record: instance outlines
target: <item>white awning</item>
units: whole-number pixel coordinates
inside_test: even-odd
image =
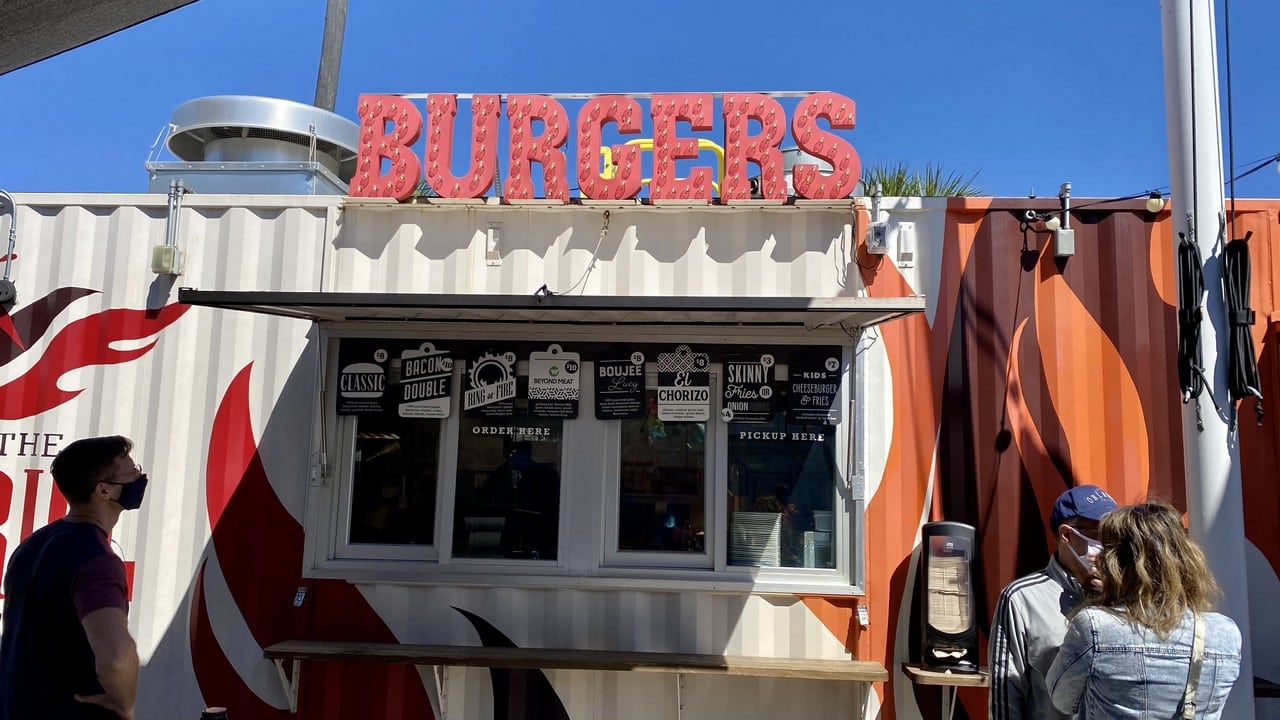
[[[883,298],[871,297],[689,297],[439,294],[313,292],[206,291],[182,287],[178,299],[187,304],[327,322],[388,321],[453,322],[550,323],[584,325],[683,325],[781,327],[814,329],[865,327],[926,310],[924,296]]]

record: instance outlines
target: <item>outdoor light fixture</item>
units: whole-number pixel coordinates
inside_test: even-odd
[[[1164,200],[1160,192],[1153,190],[1149,195],[1146,201],[1146,210],[1151,213],[1156,213],[1160,211],[1164,208]]]
[[[1059,197],[1062,206],[1060,223],[1051,228],[1054,234],[1054,248],[1056,257],[1068,257],[1075,254],[1075,245],[1074,230],[1070,228],[1070,204],[1071,182],[1065,182],[1060,186]],[[1058,220],[1056,216],[1050,220]]]
[[[1058,196],[1061,204],[1061,209],[1057,211],[1038,212],[1033,210],[1028,210],[1023,213],[1023,219],[1027,224],[1042,220],[1045,230],[1053,233],[1055,254],[1058,257],[1068,257],[1075,254],[1075,244],[1074,231],[1070,226],[1070,202],[1071,182],[1064,182],[1060,187]]]
[[[889,227],[887,222],[880,219],[881,200],[882,196],[881,187],[877,184],[872,195],[871,222],[867,231],[865,244],[868,253],[882,255],[889,253],[888,242],[888,233]]]

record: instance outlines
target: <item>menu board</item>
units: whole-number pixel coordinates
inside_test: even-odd
[[[336,412],[340,415],[382,415],[388,411],[388,362],[390,355],[386,341],[370,340],[342,339],[339,344],[338,361],[338,377],[336,397]]]
[[[402,350],[400,358],[399,416],[409,418],[447,418],[450,414],[453,361],[448,351],[436,349],[432,343],[427,342]]]
[[[774,391],[772,386],[775,364],[774,355],[765,354],[729,356],[725,358],[725,372],[721,414],[724,421],[742,423],[772,423],[774,411]]]
[[[509,418],[514,415],[514,401],[517,394],[516,353],[511,351],[486,351],[470,358],[465,378],[464,411],[468,417]]]
[[[529,412],[538,417],[568,419],[577,417],[580,392],[580,357],[578,353],[566,352],[557,344],[551,344],[545,352],[532,352],[529,359],[528,386]]]
[[[645,355],[637,350],[626,357],[611,357],[597,358],[595,362],[595,417],[600,420],[633,419],[644,418],[646,409]]]
[[[680,345],[674,351],[658,353],[658,419],[665,421],[705,422],[710,418],[710,390],[709,357],[707,353],[696,352],[686,345]]]
[[[788,422],[792,424],[808,424],[837,425],[840,421],[840,408],[838,400],[842,376],[842,366],[838,349],[833,348],[805,353],[791,357],[788,369]]]

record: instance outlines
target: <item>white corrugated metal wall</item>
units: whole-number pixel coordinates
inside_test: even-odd
[[[156,345],[138,359],[110,364],[94,364],[57,376],[44,371],[34,378],[40,388],[5,386],[6,394],[41,395],[53,385],[80,395],[34,416],[4,420],[2,432],[58,434],[62,446],[79,437],[124,433],[136,442],[134,454],[152,479],[142,511],[124,514],[114,536],[123,559],[137,563],[130,620],[145,665],[139,708],[199,708],[201,702],[191,667],[186,610],[196,568],[207,551],[210,531],[204,484],[211,424],[230,379],[252,362],[251,404],[255,432],[261,435],[287,382],[298,383],[309,396],[315,372],[309,362],[295,369],[311,328],[307,322],[192,308],[161,332],[120,340],[105,332],[100,341],[120,350]],[[46,361],[52,338],[73,322],[112,309],[155,309],[175,303],[178,285],[227,289],[319,290],[323,247],[332,223],[334,200],[186,196],[177,242],[185,257],[185,272],[175,280],[150,272],[151,248],[165,242],[167,209],[165,196],[114,196],[16,195],[18,238],[12,276],[19,292],[14,314],[59,288],[74,286],[97,291],[67,305],[44,336],[0,369],[0,382],[8,383]],[[27,489],[17,477],[24,468],[42,468],[34,527],[43,526],[53,481],[47,472],[52,456],[15,458],[11,452],[1,460],[16,485],[7,522],[1,527],[8,542],[5,562],[19,538]],[[263,459],[284,503],[300,521],[307,453],[271,451],[298,447],[303,438],[266,448]],[[296,422],[308,422],[310,406],[283,409]]]
[[[539,287],[591,295],[856,295],[859,279],[849,268],[853,207],[686,210],[612,208],[606,233],[603,209],[453,207],[339,208],[340,199],[186,196],[177,242],[185,254],[185,272],[174,283],[150,273],[150,248],[165,241],[166,208],[163,196],[27,196],[19,196],[18,307],[69,284],[101,292],[71,303],[46,336],[72,320],[112,308],[157,308],[175,302],[177,285],[216,290],[531,293]],[[252,362],[250,409],[268,477],[290,514],[302,522],[314,375],[307,323],[193,307],[155,338],[156,346],[138,359],[66,373],[58,382],[65,389],[86,388],[76,399],[30,418],[6,422],[5,431],[61,434],[64,443],[89,434],[123,433],[138,441],[136,456],[154,479],[144,511],[126,515],[116,534],[123,557],[138,564],[131,620],[146,662],[139,708],[194,708],[201,702],[191,663],[186,615],[195,573],[211,548],[204,479],[213,417],[231,380]],[[360,589],[402,641],[474,642],[466,622],[440,622],[451,603],[482,613],[521,644],[680,650],[803,657],[847,657],[843,643],[797,599],[708,593],[459,588],[371,584]],[[828,683],[766,682],[686,678],[683,699],[691,714],[731,717],[846,712],[861,701],[857,689]],[[655,697],[675,708],[675,681],[633,674],[553,673],[552,680],[575,719],[647,714]],[[239,610],[223,601],[214,613],[218,642],[246,684],[271,705],[282,706],[280,690]],[[459,673],[451,679],[453,703],[469,718],[490,702],[481,672]],[[48,347],[47,336],[0,369],[4,381],[21,376]],[[9,462],[16,488],[5,537],[17,538],[24,501],[18,468]],[[499,224],[499,264],[486,262],[489,224]],[[211,600],[227,597],[215,565],[205,592]],[[29,463],[47,469],[50,456]]]

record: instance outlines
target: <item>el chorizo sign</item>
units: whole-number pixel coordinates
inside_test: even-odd
[[[459,109],[457,94],[426,94],[424,115],[416,101],[408,96],[365,94],[359,100],[360,137],[356,172],[350,183],[351,196],[408,199],[424,176],[431,189],[442,198],[480,198],[491,189],[500,164],[507,170],[502,195],[509,201],[542,198],[570,202],[571,174],[583,200],[621,200],[635,198],[642,190],[641,147],[632,143],[611,146],[613,164],[602,173],[600,159],[605,126],[614,125],[619,136],[643,134],[645,110],[636,96],[602,95],[587,98],[573,121],[557,98],[549,95],[506,95],[507,148],[500,158],[499,143],[504,96],[480,93],[471,97],[471,140],[463,174],[453,174],[455,120]],[[796,164],[791,173],[795,195],[807,199],[839,199],[849,196],[858,182],[861,164],[852,144],[832,130],[852,130],[855,124],[855,101],[833,92],[815,92],[802,97],[789,120],[778,99],[766,93],[724,93],[718,113],[723,125],[724,174],[719,189],[720,201],[728,204],[752,199],[748,162],[759,167],[761,197],[784,200],[787,195],[781,149],[789,127],[792,142],[803,152],[828,162],[834,170],[825,173],[815,164]],[[694,166],[686,177],[676,177],[676,160],[698,158],[699,138],[680,136],[677,125],[682,122],[692,131],[712,131],[717,113],[715,93],[652,94],[648,99],[652,136],[650,198],[654,203],[711,201],[714,167]],[[543,188],[534,188],[533,163],[541,165]],[[420,158],[414,147],[426,126],[425,152]],[[575,155],[571,166],[564,147],[572,140]]]

